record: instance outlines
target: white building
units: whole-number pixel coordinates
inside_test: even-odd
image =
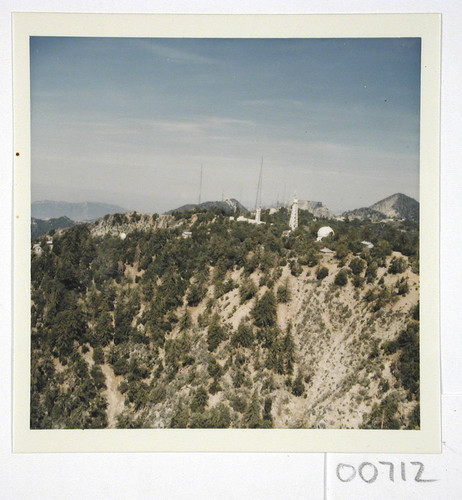
[[[255,219],[253,219],[247,218],[243,216],[238,216],[236,220],[236,221],[241,222],[247,222],[247,223],[260,225],[261,224],[265,224],[265,222],[261,220],[261,209],[259,206],[256,210]]]
[[[317,237],[317,241],[321,241],[322,239],[334,234],[334,232],[332,228],[328,226],[323,226],[318,230]]]
[[[41,247],[40,243],[37,243],[33,245],[33,251],[34,251],[36,255],[41,255],[43,251],[42,247]]]

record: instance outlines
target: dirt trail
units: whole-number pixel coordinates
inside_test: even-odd
[[[107,389],[103,393],[107,399],[108,405],[107,409],[108,425],[109,428],[116,428],[116,418],[122,411],[124,407],[124,398],[117,388],[120,382],[123,381],[123,377],[115,375],[111,367],[107,364],[102,364],[101,368],[105,376]]]

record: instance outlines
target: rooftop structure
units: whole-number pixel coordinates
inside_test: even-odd
[[[260,225],[261,224],[265,224],[265,222],[260,220],[260,218],[261,210],[257,209],[256,215],[255,219],[245,218],[247,217],[241,216],[237,217],[236,221],[241,222],[248,222],[248,223]]]

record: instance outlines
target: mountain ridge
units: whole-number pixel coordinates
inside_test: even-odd
[[[248,212],[247,208],[242,205],[238,200],[232,198],[221,201],[211,201],[203,202],[199,204],[186,204],[174,209],[169,210],[164,213],[166,215],[170,215],[174,213],[182,213],[188,211],[197,209],[202,210],[209,210],[213,208],[222,209],[227,213],[233,213],[237,211]]]
[[[299,209],[306,210],[312,214],[316,217],[325,218],[335,218],[334,214],[330,211],[328,207],[323,204],[323,202],[318,201],[300,200],[299,199],[298,204]]]
[[[99,202],[70,202],[62,201],[42,200],[31,203],[31,214],[33,218],[45,220],[53,218],[57,218],[65,216],[76,222],[96,219],[110,213],[124,213],[128,211],[124,208],[116,205]]]
[[[419,222],[419,202],[412,198],[402,193],[395,193],[369,206],[343,212],[342,216],[345,217],[363,220],[368,219],[374,221],[379,221],[387,218],[411,220],[415,222]]]
[[[53,218],[46,220],[31,217],[31,239],[37,238],[51,231],[51,230],[64,229],[71,226],[75,224],[75,222],[69,218],[65,216],[57,218]]]

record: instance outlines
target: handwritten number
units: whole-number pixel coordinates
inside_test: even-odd
[[[371,463],[367,462],[363,462],[360,466],[358,470],[361,479],[367,483],[373,483],[377,479],[378,473],[376,466]],[[363,470],[365,466],[369,466],[373,468],[373,473],[370,479],[366,479],[363,475]]]
[[[433,482],[438,480],[436,479],[423,479],[422,477],[424,470],[424,464],[420,462],[411,462],[412,465],[417,465],[420,467],[419,468],[416,474],[415,479],[416,482]]]
[[[336,474],[338,479],[343,482],[348,482],[353,480],[356,474],[356,470],[353,465],[339,463],[337,466],[336,470]],[[351,475],[347,478],[342,478],[340,475],[340,469],[350,468],[352,471]]]
[[[405,464],[404,462],[401,462],[401,479],[404,481],[406,481],[406,477]]]
[[[392,462],[380,461],[379,462],[380,464],[389,466],[389,477],[390,481],[394,482],[394,465]]]

